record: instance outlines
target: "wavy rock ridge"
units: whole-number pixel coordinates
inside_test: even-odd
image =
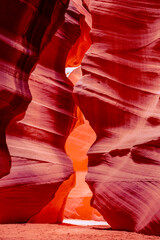
[[[0,2],[1,33],[0,37],[1,51],[0,73],[1,79],[0,90],[0,177],[4,177],[0,180],[0,223],[23,222],[62,222],[64,207],[69,192],[75,183],[75,177],[71,161],[64,151],[65,142],[76,121],[75,106],[72,95],[73,86],[65,75],[65,64],[69,50],[79,37],[78,48],[73,48],[70,65],[79,66],[82,56],[88,47],[88,33],[82,31],[90,25],[92,45],[85,55],[82,65],[83,76],[74,88],[74,94],[77,102],[96,134],[97,138],[88,153],[89,160],[86,180],[93,193],[92,204],[104,217],[113,229],[121,229],[149,234],[160,235],[160,176],[159,149],[160,145],[159,134],[160,125],[159,104],[160,87],[159,80],[160,66],[159,62],[160,30],[160,3],[156,0],[108,0],[102,1],[90,0],[72,0],[66,15],[65,22],[53,38],[53,36],[63,21],[63,16],[69,1],[31,0],[19,0],[13,1],[8,0]],[[86,46],[81,43],[79,22],[81,22],[82,39],[86,41]],[[91,12],[93,23],[91,28],[90,17],[87,13],[87,8]],[[31,76],[30,75],[37,62],[39,63]],[[84,18],[78,14],[85,15],[85,20],[88,26],[83,22]],[[27,84],[30,76],[30,88]],[[6,142],[6,128],[7,130],[7,145]]]
[[[148,0],[135,1],[111,0],[99,1],[91,0],[89,4],[89,9],[92,15],[93,23],[91,34],[92,45],[83,60],[82,65],[83,78],[76,85],[74,91],[77,101],[82,111],[97,135],[97,139],[90,149],[88,154],[89,160],[89,168],[86,180],[93,192],[92,205],[97,208],[113,229],[123,229],[150,234],[160,234],[160,163],[159,158],[160,148],[159,134],[160,124],[159,105],[160,81],[159,46],[160,42],[159,38],[160,14],[160,2]]]
[[[1,58],[0,67],[1,79],[3,79],[3,83],[1,85],[0,99],[1,122],[0,126],[1,131],[0,154],[0,175],[1,177],[9,173],[11,164],[11,160],[6,143],[5,134],[6,128],[11,119],[26,111],[27,107],[31,100],[31,94],[28,85],[28,77],[35,64],[38,60],[40,51],[41,51],[50,39],[53,34],[54,34],[63,18],[64,13],[67,6],[67,1],[65,5],[58,1],[49,2],[49,0],[45,1],[40,0],[36,1],[18,1],[20,0],[12,1],[9,0],[0,2],[0,18],[1,26],[0,24],[1,33],[0,37],[1,45]]]
[[[79,18],[78,14],[70,5],[64,24],[53,38],[52,37],[63,20],[68,1],[65,4],[60,1],[37,1],[34,6],[33,2],[17,1],[16,4],[11,5],[12,9],[8,8],[4,3],[5,10],[3,14],[12,14],[10,18],[15,14],[18,8],[24,19],[24,23],[28,18],[28,21],[25,26],[20,19],[17,20],[22,28],[21,31],[15,30],[14,41],[10,38],[6,44],[11,45],[9,50],[11,54],[13,48],[13,55],[8,56],[12,59],[6,63],[7,68],[5,81],[8,85],[5,96],[8,105],[11,104],[8,96],[12,95],[16,100],[20,94],[19,102],[14,102],[18,110],[14,110],[14,115],[10,118],[8,122],[16,115],[19,116],[11,121],[7,129],[7,141],[12,160],[12,167],[9,175],[0,180],[0,223],[25,222],[61,222],[63,218],[63,212],[65,200],[75,181],[73,171],[72,163],[64,151],[64,147],[65,141],[72,128],[76,119],[74,112],[75,106],[72,96],[73,87],[69,80],[65,77],[65,61],[69,50],[79,34],[79,27],[77,22]],[[30,90],[28,86],[28,77],[35,64],[38,60],[40,51],[42,52],[39,63],[30,78]],[[8,73],[11,69],[9,64],[13,64],[13,75],[18,78],[9,77],[10,82],[7,82]],[[27,109],[24,119],[18,122],[23,116],[18,115],[26,110]],[[26,108],[31,99],[30,91],[32,94],[32,101],[28,109]],[[7,54],[7,49],[4,49],[4,54],[3,59]],[[72,36],[74,32],[75,37],[70,37],[68,30]],[[12,19],[14,27],[16,19]],[[8,27],[4,20],[5,26],[3,27]],[[31,49],[35,51],[32,55]],[[47,48],[43,48],[48,44]],[[63,52],[59,53],[63,48]],[[17,84],[15,88],[13,84]],[[19,41],[23,42],[20,45]],[[8,117],[10,113],[7,112]],[[4,163],[6,165],[6,158]]]

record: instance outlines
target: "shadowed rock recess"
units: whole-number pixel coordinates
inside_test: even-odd
[[[75,101],[96,134],[96,139],[88,153],[88,170],[86,181],[93,193],[91,205],[98,210],[113,229],[134,231],[147,234],[160,235],[160,100],[160,2],[156,0],[88,0],[69,0],[2,0],[0,4],[0,52],[1,56],[0,65],[0,206],[0,223],[20,223],[24,222],[41,223],[62,223],[65,204],[68,194],[75,183],[75,175],[72,162],[64,150],[66,140],[73,129],[77,120]],[[77,67],[77,71],[72,76],[74,82],[78,80],[73,90],[73,85],[65,75],[65,64],[69,67]],[[85,138],[80,136],[78,142],[83,142]],[[82,67],[82,79],[80,75],[80,63]],[[81,64],[82,56],[86,53]],[[85,159],[82,164],[87,164]]]

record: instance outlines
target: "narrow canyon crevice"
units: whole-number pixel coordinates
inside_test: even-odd
[[[101,220],[102,216],[111,225],[112,229],[133,231],[147,234],[160,235],[160,176],[159,165],[160,144],[159,131],[160,117],[159,113],[160,81],[159,47],[160,43],[160,3],[155,0],[101,0],[73,0],[69,1],[31,0],[26,1],[16,0],[7,0],[0,3],[0,44],[1,48],[0,75],[1,79],[0,88],[0,217],[0,223],[61,223],[64,218],[75,218]],[[90,200],[93,193],[92,199],[90,208]],[[77,177],[77,182],[74,189],[75,182]]]

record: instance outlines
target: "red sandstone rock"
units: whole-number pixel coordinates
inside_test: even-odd
[[[90,220],[104,220],[100,213],[94,208],[90,206],[90,202],[92,194],[88,186],[85,182],[85,176],[87,173],[87,165],[88,161],[87,152],[88,150],[95,140],[96,136],[93,130],[89,124],[85,119],[82,113],[78,107],[77,109],[77,115],[78,119],[74,128],[67,139],[65,146],[66,152],[73,162],[73,166],[76,173],[76,184],[69,194],[66,202],[64,214],[64,218],[68,218]],[[66,72],[72,70],[68,77],[73,84],[80,80],[82,76],[81,66],[80,65],[85,53],[89,48],[91,44],[91,40],[89,34],[90,29],[91,25],[91,17],[89,12],[83,6],[81,1],[72,1],[74,5],[83,15],[80,19],[79,23],[81,32],[80,36],[70,50],[67,57],[66,64]]]
[[[93,192],[92,205],[97,208],[111,226],[116,229],[122,229],[158,235],[160,234],[160,191],[159,148],[159,48],[160,4],[155,0],[132,0],[107,1],[85,0],[82,2],[88,6],[93,18],[93,26],[91,32],[92,45],[85,57],[82,66],[83,78],[76,84],[75,91],[77,102],[97,135],[97,139],[89,151],[89,168],[86,180]],[[72,97],[72,85],[66,77],[64,71],[66,58],[69,50],[80,34],[78,26],[79,15],[72,12],[73,8],[69,10],[68,19],[49,45],[44,51],[37,67],[30,79],[30,88],[33,95],[33,100],[23,120],[22,119],[31,99],[31,95],[28,85],[28,78],[38,59],[40,53],[51,39],[63,18],[64,6],[61,1],[20,1],[13,2],[8,0],[0,4],[1,18],[1,51],[2,59],[0,67],[1,77],[5,81],[1,84],[0,101],[1,110],[0,176],[8,175],[10,168],[10,158],[5,139],[5,131],[9,123],[7,141],[12,158],[12,166],[11,173],[0,181],[0,222],[62,222],[64,207],[68,193],[75,181],[71,161],[67,156],[64,150],[65,141],[74,124],[74,103]],[[80,1],[72,0],[79,11],[86,16],[85,20],[91,28],[90,17]],[[82,44],[80,38],[78,46],[86,49],[79,49],[77,63],[71,61],[71,64],[78,66],[88,46]],[[75,207],[77,216],[82,213],[82,206],[87,206],[89,200],[84,196],[84,200]],[[84,31],[83,39],[87,36]],[[21,120],[18,124],[15,120]],[[75,78],[79,76],[79,71]]]
[[[27,1],[16,0],[18,1],[5,0],[7,1],[1,1],[0,6],[0,45],[1,49],[0,74],[1,81],[0,88],[0,128],[1,132],[0,139],[0,177],[8,174],[10,170],[11,160],[6,143],[5,131],[7,126],[11,119],[26,111],[27,107],[31,100],[31,94],[28,85],[28,78],[30,73],[38,59],[40,52],[49,41],[52,36],[56,31],[63,19],[64,12],[67,5],[67,0],[65,4],[59,1],[40,0],[34,1],[31,0]]]
[[[43,51],[38,65],[30,77],[30,90],[32,94],[32,101],[27,111],[23,120],[16,122],[15,119],[9,124],[7,131],[7,141],[12,160],[12,166],[10,174],[1,179],[0,184],[0,223],[25,222],[62,222],[64,206],[68,193],[75,183],[73,167],[72,162],[66,154],[64,150],[65,140],[73,127],[76,120],[75,112],[75,106],[72,95],[73,88],[72,84],[65,75],[65,62],[69,50],[78,37],[80,32],[78,23],[79,21],[79,15],[71,6],[67,12],[65,21],[63,25],[48,45]],[[38,38],[36,31],[44,30],[44,25],[42,24],[45,19],[32,19],[35,26],[29,25],[33,30],[33,37],[29,35],[32,47],[36,47],[38,43],[33,41],[39,41],[40,51],[51,37],[59,24],[57,20],[59,12],[53,12],[50,29],[45,32],[46,36],[44,36],[40,48],[40,35]],[[41,1],[45,6],[42,6],[42,13],[47,15],[48,20],[46,19],[47,25],[50,18],[49,12],[52,14],[51,6],[48,1]],[[24,68],[29,68],[34,67],[30,58],[24,64]],[[27,84],[26,89],[22,88],[23,98],[29,89]],[[23,78],[20,78],[19,84],[23,86]],[[16,106],[22,111],[27,110]],[[13,91],[16,97],[17,90]],[[24,69],[19,69],[22,74]],[[58,0],[58,6],[62,6]],[[59,14],[63,17],[63,11]],[[36,24],[40,24],[39,29]],[[56,3],[54,0],[51,4]],[[28,9],[24,6],[25,11]],[[46,13],[44,12],[46,6]]]
[[[91,0],[89,4],[89,9],[92,15],[93,22],[93,26],[91,30],[91,39],[93,43],[83,60],[82,65],[83,78],[77,83],[74,90],[77,102],[85,116],[89,121],[97,136],[97,139],[90,149],[88,154],[89,160],[89,168],[86,180],[93,192],[92,205],[97,208],[113,229],[121,229],[158,235],[160,234],[160,163],[159,159],[160,153],[159,131],[160,127],[159,102],[160,87],[159,74],[160,69],[159,58],[159,49],[160,3],[157,1],[145,0],[127,1],[122,0],[116,1],[112,0],[101,1]]]
[[[72,97],[72,85],[64,75],[65,65],[74,67],[80,64],[83,57],[90,45],[89,28],[85,21],[91,26],[90,15],[80,2],[72,1],[66,15],[65,23],[42,53],[38,65],[30,78],[30,90],[32,94],[32,101],[27,110],[25,115],[18,115],[9,125],[7,133],[7,141],[12,158],[12,167],[10,175],[1,180],[0,185],[2,194],[0,200],[1,217],[0,222],[51,222],[62,222],[65,202],[68,194],[75,182],[74,175],[68,178],[73,172],[71,160],[66,155],[64,151],[64,145],[66,138],[71,130],[76,118],[73,118],[74,104]],[[82,179],[80,192],[83,200],[76,207],[80,217],[93,218],[93,213],[97,211],[89,207],[89,202],[91,193]],[[86,170],[87,159],[86,152],[90,144],[87,140],[86,146],[83,150],[79,152],[80,159],[85,159],[79,164]],[[50,28],[51,33],[46,37],[49,31],[45,33],[43,42],[48,42],[52,35],[53,27]],[[78,135],[83,129],[89,134],[92,130],[87,131],[86,125],[79,127]],[[76,210],[72,208],[72,216],[77,217]],[[80,17],[76,9],[86,16]],[[74,45],[68,56],[68,52],[74,43]],[[75,166],[79,160],[73,162]],[[76,201],[74,196],[71,201]],[[34,20],[32,24],[36,24],[36,20]],[[41,43],[41,51],[44,44]],[[14,198],[19,194],[19,198]],[[79,170],[76,166],[75,171]],[[36,41],[39,40],[37,35]],[[6,188],[8,191],[3,192]],[[81,29],[79,27],[79,21]],[[15,121],[22,120],[19,122]]]

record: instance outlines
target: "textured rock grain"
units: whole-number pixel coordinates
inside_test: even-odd
[[[91,31],[91,38],[93,43],[83,60],[82,65],[83,78],[76,84],[74,92],[78,103],[82,111],[96,133],[97,139],[88,152],[89,160],[89,169],[86,179],[93,193],[92,204],[104,217],[113,229],[123,229],[150,234],[160,234],[160,160],[159,162],[160,146],[159,134],[160,126],[159,104],[160,84],[160,64],[159,59],[160,32],[159,28],[160,24],[160,3],[157,1],[145,0],[125,1],[121,0],[101,1],[91,0],[89,4],[89,9],[92,15],[93,23]]]
[[[0,223],[31,222],[46,222],[53,223],[62,221],[64,206],[68,193],[73,186],[75,182],[73,167],[72,162],[66,154],[64,148],[65,141],[76,121],[76,117],[74,113],[75,107],[72,95],[73,85],[65,76],[65,62],[69,50],[79,35],[80,30],[78,25],[79,15],[71,5],[67,11],[65,21],[54,37],[52,37],[61,22],[65,8],[61,1],[41,1],[41,5],[39,5],[39,11],[35,9],[36,12],[31,19],[31,22],[26,31],[21,33],[27,36],[27,40],[41,55],[37,66],[31,75],[29,81],[29,87],[27,82],[21,77],[18,83],[18,89],[22,86],[22,97],[19,102],[22,103],[30,89],[32,96],[32,100],[22,120],[20,115],[18,116],[19,122],[14,118],[10,123],[7,129],[7,142],[12,159],[12,166],[10,174],[4,177],[0,180]],[[27,61],[22,64],[28,76],[36,61],[34,60],[32,65],[32,58],[27,58],[23,51],[22,52]],[[17,6],[25,4],[24,11],[27,11],[26,3],[20,3],[23,1],[17,1]],[[26,110],[20,106],[16,105],[20,111],[17,115]],[[17,96],[18,90],[14,88],[14,95]],[[21,75],[25,73],[21,66],[20,71]],[[47,25],[51,22],[49,26],[45,31],[45,24]],[[27,84],[26,89],[22,84]],[[42,13],[42,19],[38,16]],[[27,47],[27,53],[31,51]],[[14,71],[18,71],[15,65]],[[28,6],[33,8],[32,3]],[[45,32],[44,37],[41,31]],[[47,48],[43,47],[48,43]],[[15,53],[12,58],[16,58]],[[14,84],[19,80],[14,80]],[[14,14],[17,14],[15,8]],[[30,34],[33,30],[33,36]],[[17,38],[14,44],[17,44]],[[35,59],[38,60],[38,54]],[[13,91],[11,84],[10,89]]]
[[[0,48],[1,46],[0,75],[1,80],[0,89],[0,165],[0,178],[9,173],[11,164],[11,158],[7,147],[5,134],[8,123],[15,117],[25,112],[31,100],[31,95],[28,84],[28,78],[31,71],[38,60],[40,52],[49,41],[52,35],[55,33],[63,19],[64,12],[68,3],[66,2],[66,7],[61,1],[42,1],[44,0],[31,1],[33,0],[25,1],[16,0],[16,1],[7,0],[5,1],[1,1],[0,6]]]

